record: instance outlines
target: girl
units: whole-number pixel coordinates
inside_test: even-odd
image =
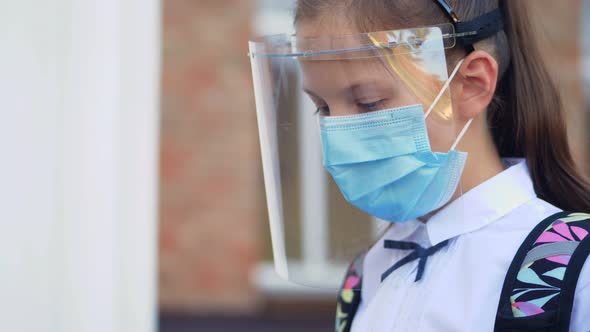
[[[273,220],[282,219],[283,205],[275,199],[282,194],[276,183],[288,181],[282,173],[273,174],[267,157],[280,150],[264,132],[269,125],[266,110],[286,84],[276,75],[277,62],[264,67],[259,60],[296,57],[304,89],[318,109],[323,162],[348,203],[392,226],[350,265],[338,302],[336,331],[590,331],[590,263],[584,264],[590,253],[590,207],[590,187],[576,168],[569,149],[562,105],[557,91],[543,66],[523,1],[367,0],[298,0],[295,19],[297,41],[286,51],[282,42],[266,40],[265,48],[251,44],[264,163],[276,264],[281,241],[274,241],[284,229],[273,228]],[[265,96],[262,86],[275,84],[274,99]],[[277,265],[280,274],[292,276],[288,266]]]

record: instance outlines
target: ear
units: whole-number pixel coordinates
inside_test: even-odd
[[[473,119],[486,110],[486,109],[491,102],[495,92],[498,76],[498,65],[496,60],[488,53],[480,49],[469,54],[465,59],[459,70],[459,79],[454,81],[451,90],[455,111],[464,119]]]

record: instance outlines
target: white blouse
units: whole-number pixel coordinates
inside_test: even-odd
[[[370,249],[365,259],[363,269],[362,300],[352,326],[352,332],[389,331],[435,332],[448,331],[493,331],[499,298],[507,271],[519,247],[532,229],[545,218],[561,210],[536,197],[526,164],[523,160],[506,161],[511,167],[468,192],[431,217],[426,224],[416,220],[395,225]],[[415,242],[426,248],[450,239],[449,245],[428,258],[421,282],[415,282],[418,260],[407,264],[396,270],[381,283],[381,274],[411,252],[383,248],[384,239]],[[590,264],[588,260],[581,272],[575,295],[570,331],[590,332]]]

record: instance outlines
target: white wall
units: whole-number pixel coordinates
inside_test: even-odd
[[[0,331],[76,331],[154,331],[156,324],[156,276],[157,160],[158,124],[160,4],[158,0],[58,0],[48,1],[21,0],[3,2],[0,13]]]

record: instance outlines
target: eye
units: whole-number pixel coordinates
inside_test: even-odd
[[[359,107],[365,111],[367,112],[376,111],[382,109],[382,108],[384,101],[385,100],[377,100],[379,101],[364,103],[357,103],[358,107]]]

